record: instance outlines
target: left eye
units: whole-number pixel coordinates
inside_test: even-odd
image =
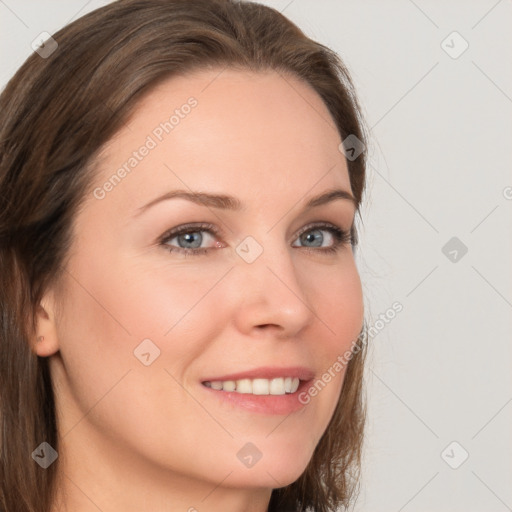
[[[312,247],[321,247],[325,237],[321,232],[327,232],[330,239],[334,240],[333,228],[325,229],[316,228],[306,231],[297,238],[302,242],[300,243],[313,243]]]
[[[205,239],[209,237],[214,239],[220,235],[217,230],[213,225],[190,226],[185,226],[172,230],[165,235],[161,240],[161,245],[164,245],[169,252],[174,252],[197,255],[206,253],[215,248],[214,246],[206,247],[201,247]],[[322,224],[320,225],[308,226],[301,232],[296,240],[300,242],[300,245],[293,245],[293,247],[301,247],[308,250],[316,250],[316,252],[334,252],[340,249],[341,245],[352,242],[351,233],[331,224]],[[222,242],[216,242],[217,248],[226,247]],[[328,246],[323,245],[327,238]],[[170,242],[176,241],[177,246]],[[327,232],[327,236],[323,235]],[[203,234],[207,234],[206,238]]]
[[[321,223],[314,225],[308,225],[301,233],[298,238],[302,244],[307,243],[312,243],[315,245],[309,246],[300,245],[308,251],[314,250],[313,251],[325,254],[335,253],[341,249],[343,245],[353,244],[352,232],[340,228],[332,224]],[[325,236],[321,232],[328,232],[328,238],[333,242],[327,246],[322,246],[322,244],[325,240]]]

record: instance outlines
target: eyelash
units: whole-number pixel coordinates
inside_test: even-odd
[[[214,225],[205,223],[205,224],[195,224],[184,225],[167,232],[161,237],[159,243],[166,248],[167,252],[175,252],[194,256],[206,254],[210,251],[216,249],[211,247],[207,248],[194,248],[196,249],[175,247],[166,245],[167,242],[180,235],[205,231],[216,237],[222,236],[220,232]],[[354,245],[354,241],[351,231],[344,230],[333,224],[323,222],[321,223],[313,223],[308,225],[298,234],[297,238],[310,231],[319,230],[324,230],[328,231],[333,235],[334,241],[333,246],[318,248],[302,246],[300,248],[309,251],[326,254],[333,254],[339,251],[342,245],[349,244]]]

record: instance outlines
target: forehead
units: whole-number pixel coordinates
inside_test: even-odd
[[[301,197],[317,184],[318,190],[341,185],[351,191],[345,158],[339,150],[340,136],[327,108],[317,93],[307,84],[297,78],[272,71],[253,72],[227,69],[198,71],[164,81],[144,97],[123,127],[104,147],[97,185],[102,185],[122,167],[126,171],[107,196],[113,201],[125,198],[135,208],[144,200],[169,188],[191,188],[238,195],[242,198],[256,195],[271,202],[275,198],[272,193]]]

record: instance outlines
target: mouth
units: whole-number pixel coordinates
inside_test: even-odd
[[[235,392],[243,394],[262,395],[271,395],[276,396],[295,393],[303,382],[312,380],[314,376],[313,370],[303,366],[296,366],[292,367],[262,367],[247,371],[203,379],[201,383],[205,386],[218,391]]]
[[[241,374],[235,374],[202,380],[202,386],[208,394],[222,404],[228,404],[237,408],[242,408],[251,412],[266,414],[289,414],[303,408],[309,402],[299,399],[313,381],[314,375],[311,370],[302,368],[292,369],[261,369]]]
[[[260,378],[250,379],[249,378],[234,380],[221,380],[205,381],[201,383],[205,386],[218,391],[235,392],[243,394],[258,395],[267,395],[278,396],[288,394],[292,394],[296,392],[300,386],[301,380],[296,377],[278,377],[271,379]]]

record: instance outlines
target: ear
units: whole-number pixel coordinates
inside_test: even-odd
[[[37,307],[36,316],[36,326],[35,339],[31,340],[32,349],[38,356],[47,357],[54,354],[59,350],[59,346],[57,333],[55,301],[51,292],[47,292]]]

